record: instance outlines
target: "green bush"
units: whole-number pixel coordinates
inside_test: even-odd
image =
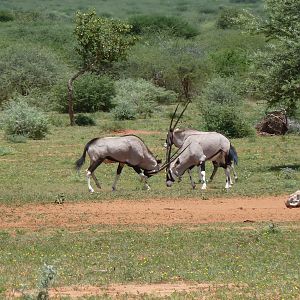
[[[5,132],[6,136],[22,136],[34,139],[41,139],[45,137],[48,130],[48,121],[44,113],[40,111],[33,107],[31,107],[22,99],[17,99],[19,100],[9,102],[6,106],[3,114],[1,122]]]
[[[59,63],[54,56],[43,49],[27,47],[22,44],[17,44],[4,50],[5,51],[0,52],[0,100],[7,100],[16,92],[22,95],[28,95],[32,89],[49,89],[58,79],[60,71],[58,67]]]
[[[142,117],[147,117],[152,115],[154,109],[157,104],[164,104],[174,102],[177,98],[175,93],[171,91],[167,91],[165,88],[155,86],[154,84],[148,81],[141,79],[133,80],[135,79],[126,79],[124,80],[120,80],[116,82],[116,96],[113,100],[117,107],[114,111],[114,115],[119,110],[118,106],[125,107],[124,103],[125,104],[130,106],[127,111],[129,111],[125,113],[132,117],[132,115]]]
[[[238,92],[238,88],[235,84],[234,79],[230,78],[226,79],[222,78],[214,78],[203,91],[201,100],[200,107],[205,123],[206,130],[219,132],[229,137],[234,137],[238,138],[248,136],[250,136],[253,132],[242,109],[243,102],[240,100],[240,96]]]
[[[87,115],[81,114],[79,114],[75,116],[75,124],[77,124],[79,126],[95,126],[96,124],[94,120],[94,119]]]
[[[238,93],[238,87],[234,78],[226,78],[216,77],[211,80],[203,90],[202,94],[202,98],[207,102],[213,102],[216,104],[228,104],[235,105],[239,104],[240,100],[239,101],[240,97]]]
[[[131,120],[136,119],[136,115],[137,115],[135,107],[130,103],[122,102],[120,102],[112,111],[114,119],[117,120]]]
[[[233,8],[224,8],[220,13],[218,17],[217,22],[216,24],[218,28],[223,29],[228,29],[237,27],[236,19],[238,18],[241,13],[241,11],[237,9]]]
[[[245,116],[241,109],[235,107],[231,105],[221,105],[213,103],[207,103],[201,106],[201,110],[203,114],[203,118],[206,124],[206,131],[216,131],[221,133],[228,137],[235,138],[240,138],[252,135],[254,131],[249,124],[245,118]]]
[[[198,35],[198,30],[186,22],[177,17],[171,17],[159,15],[139,15],[129,18],[128,22],[132,25],[132,32],[136,34],[142,34],[146,32],[157,34],[159,32],[166,31],[171,34],[178,37],[191,38]]]
[[[12,21],[14,20],[14,16],[8,11],[1,10],[0,13],[0,22],[7,22]]]
[[[247,56],[247,52],[242,49],[238,48],[236,49],[222,49],[212,53],[210,56],[211,60],[212,59],[215,70],[215,72],[221,76],[231,76],[240,74],[244,73],[247,69],[249,65],[249,60]]]
[[[113,107],[112,99],[115,95],[115,89],[114,82],[109,78],[105,76],[99,76],[88,74],[77,79],[74,83],[74,108],[75,112],[89,113],[99,111],[110,111]],[[65,113],[68,111],[67,90],[67,83],[60,85],[56,87],[54,92],[56,96],[58,103],[58,111]]]

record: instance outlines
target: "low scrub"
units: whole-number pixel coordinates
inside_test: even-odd
[[[129,23],[133,26],[132,31],[136,34],[143,34],[147,32],[157,34],[157,32],[161,32],[166,31],[171,34],[178,37],[191,38],[198,35],[198,30],[186,22],[177,17],[172,17],[157,15],[140,15],[138,16],[134,16],[129,19]]]
[[[75,116],[75,124],[79,126],[93,126],[97,124],[95,122],[94,119],[87,115],[81,114],[79,114]]]
[[[13,21],[14,19],[14,18],[13,14],[8,11],[2,10],[0,12],[0,22],[6,22]]]
[[[116,97],[114,98],[114,102],[116,106],[113,112],[115,119],[123,120],[126,119],[133,119],[137,117],[137,116],[147,118],[145,117],[151,116],[155,108],[158,104],[162,104],[174,102],[177,98],[176,93],[167,90],[161,87],[157,87],[152,83],[148,81],[141,79],[133,80],[135,79],[124,79],[116,82]]]
[[[201,110],[206,126],[206,130],[211,131],[216,131],[222,133],[227,136],[230,137],[240,138],[252,135],[254,131],[251,127],[246,118],[242,108],[243,104],[237,91],[237,88],[234,83],[233,79],[214,78],[203,91],[200,103]]]
[[[0,99],[5,100],[11,98],[14,93],[18,93],[24,96],[30,94],[31,90],[36,89],[50,89],[51,86],[56,83],[57,79],[59,76],[58,61],[53,55],[43,49],[34,48],[22,45],[23,44],[16,44],[15,46],[9,47],[0,53]]]
[[[19,98],[19,100],[9,102],[6,106],[2,118],[1,123],[6,135],[9,137],[14,136],[19,136],[26,137],[34,139],[41,139],[45,137],[48,131],[48,121],[44,113],[35,108],[30,106],[23,100]]]
[[[224,8],[220,13],[216,24],[218,28],[223,29],[228,29],[235,28],[237,27],[237,23],[236,21],[239,16],[241,13],[241,11],[235,8]]]

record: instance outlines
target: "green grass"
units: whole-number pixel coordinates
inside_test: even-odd
[[[300,238],[299,229],[278,226],[273,229],[266,223],[255,225],[253,229],[235,228],[231,225],[218,227],[202,226],[189,230],[180,227],[170,228],[161,228],[154,230],[136,230],[132,228],[122,228],[94,227],[84,231],[70,232],[60,229],[50,232],[24,232],[20,231],[13,235],[8,232],[2,231],[0,237],[1,246],[0,251],[1,262],[0,291],[4,291],[12,288],[19,289],[23,284],[29,289],[36,288],[39,278],[40,270],[44,263],[54,266],[58,273],[53,287],[72,285],[82,285],[89,284],[99,286],[114,283],[152,283],[184,281],[201,282],[216,284],[231,284],[241,285],[239,289],[220,289],[218,297],[210,299],[255,299],[258,295],[260,299],[293,299],[299,295],[299,288]]]
[[[66,194],[66,201],[102,201],[119,198],[126,199],[134,199],[160,197],[194,197],[199,199],[216,197],[255,196],[286,194],[293,192],[299,188],[298,184],[300,179],[300,152],[295,150],[300,141],[300,135],[288,135],[281,137],[254,137],[231,140],[239,155],[239,164],[236,168],[240,179],[227,194],[225,191],[225,178],[223,169],[219,169],[214,181],[208,185],[208,191],[202,192],[199,184],[196,190],[192,190],[187,175],[181,183],[176,183],[170,188],[166,188],[164,172],[150,178],[149,183],[152,189],[148,192],[144,191],[136,173],[129,167],[125,167],[117,187],[119,191],[111,193],[111,186],[115,175],[117,164],[102,165],[96,170],[96,174],[99,178],[103,188],[100,192],[91,196],[88,192],[84,171],[88,166],[88,158],[79,176],[75,171],[74,163],[82,154],[84,146],[88,141],[95,137],[114,135],[109,129],[115,126],[110,114],[99,113],[95,115],[97,126],[87,127],[52,127],[51,132],[46,139],[40,141],[29,140],[25,143],[12,143],[6,140],[0,131],[0,141],[2,149],[14,149],[10,154],[9,150],[6,155],[0,156],[1,169],[6,171],[0,173],[0,202],[12,205],[34,202],[53,202],[58,194],[62,193]],[[160,110],[153,118],[119,122],[118,127],[129,129],[137,129],[158,131],[158,134],[140,135],[152,151],[161,158],[165,157],[164,143],[168,126],[168,112],[173,110],[173,106],[168,106]],[[196,116],[197,112],[192,107],[188,110],[191,114],[184,117],[180,125],[182,127],[193,127],[201,129],[200,123]],[[207,171],[208,177],[212,170],[211,164],[207,162]],[[67,116],[63,115],[62,124],[67,123]]]

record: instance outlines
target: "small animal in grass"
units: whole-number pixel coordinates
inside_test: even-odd
[[[65,198],[66,198],[64,193],[58,193],[60,194],[56,195],[55,199],[55,203],[58,204],[63,204],[65,200]]]

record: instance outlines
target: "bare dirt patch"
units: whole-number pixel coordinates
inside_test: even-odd
[[[53,203],[41,205],[37,204],[30,204],[17,207],[0,205],[1,216],[0,221],[0,229],[7,229],[26,228],[30,229],[51,228],[63,227],[76,229],[84,226],[105,225],[136,225],[157,226],[164,225],[169,226],[182,224],[183,225],[192,225],[223,222],[253,222],[264,221],[283,222],[300,221],[300,208],[290,209],[286,208],[284,201],[288,198],[287,194],[282,196],[277,196],[258,198],[220,198],[211,200],[189,199],[150,199],[138,201],[122,200],[118,200],[100,203],[87,202],[56,204]]]
[[[126,299],[131,299],[131,296],[154,295],[154,296],[163,297],[171,295],[173,293],[187,293],[201,291],[207,291],[213,294],[219,288],[224,288],[232,290],[237,290],[246,286],[244,285],[225,284],[207,283],[183,282],[178,282],[176,283],[141,284],[128,284],[124,285],[112,284],[107,286],[99,287],[87,285],[83,286],[70,286],[54,288],[50,289],[49,292],[50,299],[61,299],[61,297],[69,297],[73,299],[103,295],[107,295],[114,298],[126,295]],[[22,296],[20,292],[13,291],[7,294],[9,299],[18,298]]]

